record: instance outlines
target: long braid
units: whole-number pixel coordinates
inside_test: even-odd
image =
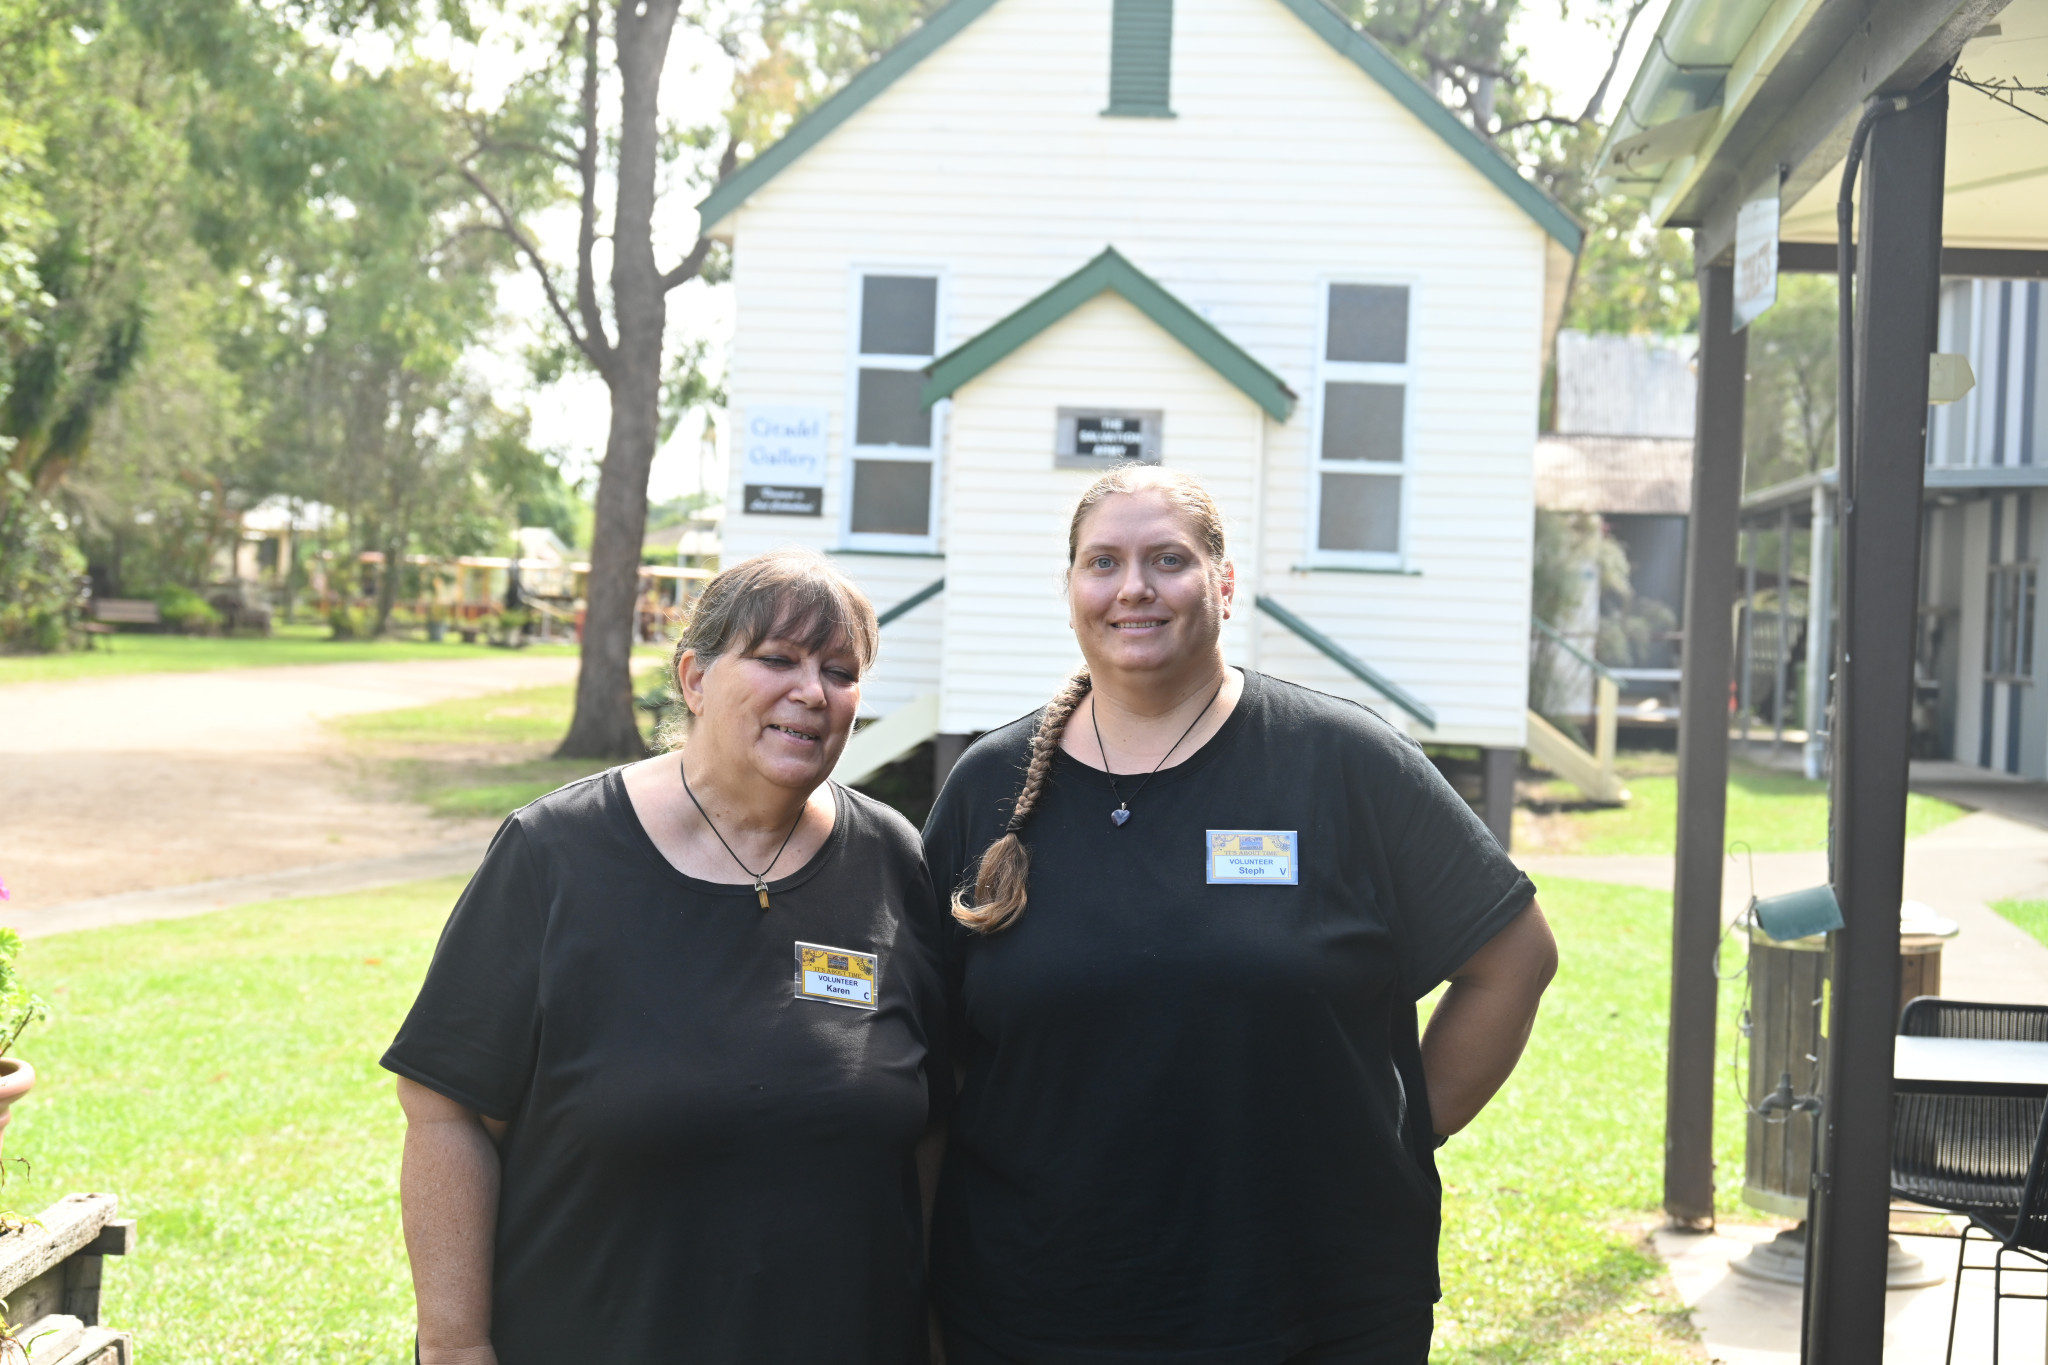
[[[955,891],[951,910],[957,921],[984,935],[1008,927],[1024,912],[1028,894],[1029,852],[1020,835],[1036,807],[1067,722],[1092,687],[1089,672],[1084,668],[1072,676],[1049,703],[1034,735],[1024,782],[1017,795],[1004,832],[982,855],[974,889],[975,901],[970,906],[963,894]]]

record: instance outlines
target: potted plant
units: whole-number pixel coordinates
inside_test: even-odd
[[[35,1070],[25,1059],[7,1055],[24,1030],[30,1025],[47,1017],[47,1006],[40,997],[30,992],[22,982],[16,963],[22,944],[19,934],[12,929],[0,928],[0,1137],[4,1137],[12,1106],[28,1094],[35,1081]],[[0,896],[4,896],[4,885],[0,885]]]

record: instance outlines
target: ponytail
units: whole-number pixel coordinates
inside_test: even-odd
[[[1021,916],[1027,901],[1030,854],[1019,834],[1035,810],[1066,724],[1091,687],[1090,674],[1085,667],[1072,676],[1046,707],[1034,737],[1024,783],[1017,795],[1004,833],[983,852],[976,879],[973,905],[957,890],[952,899],[952,914],[957,921],[981,934],[991,934],[1010,926]]]

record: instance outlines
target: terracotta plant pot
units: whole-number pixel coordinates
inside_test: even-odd
[[[35,1069],[22,1058],[0,1058],[0,1138],[4,1138],[4,1131],[10,1117],[12,1106],[26,1096],[35,1083]]]

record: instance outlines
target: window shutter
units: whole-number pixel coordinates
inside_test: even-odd
[[[1172,0],[1113,0],[1110,101],[1106,116],[1173,117],[1170,102]]]

